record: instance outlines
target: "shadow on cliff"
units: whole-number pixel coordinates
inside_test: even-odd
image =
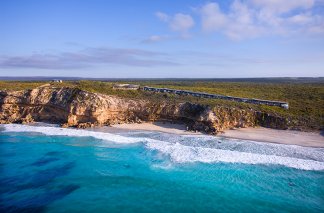
[[[151,123],[156,126],[168,129],[175,129],[185,131],[187,130],[186,125],[186,124],[180,121],[175,122],[173,121],[158,121]]]

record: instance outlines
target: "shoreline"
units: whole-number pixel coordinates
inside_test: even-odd
[[[296,145],[306,147],[320,148],[324,148],[324,137],[320,133],[312,132],[304,132],[293,130],[280,130],[268,128],[260,127],[249,127],[247,128],[243,128],[232,130],[226,130],[225,132],[218,135],[222,137],[239,139],[246,140],[250,140],[254,141],[272,143],[290,145]]]
[[[216,135],[216,137],[220,137],[237,139],[254,141],[259,142],[275,143],[280,144],[291,145],[295,145],[307,147],[324,148],[324,137],[320,133],[312,132],[304,132],[293,130],[280,130],[268,128],[260,127],[249,127],[247,128],[243,128],[232,130],[227,130],[223,133]],[[165,122],[155,122],[153,123],[129,124],[121,124],[113,125],[105,130],[109,129],[108,132],[128,131],[132,130],[139,131],[157,131],[165,133],[185,135],[206,135],[199,132],[195,132],[187,131],[185,125],[181,124],[173,124]]]
[[[105,132],[115,134],[132,131],[139,131],[160,132],[164,133],[181,135],[202,136],[206,136],[237,139],[240,140],[245,140],[263,143],[271,143],[289,145],[295,145],[305,147],[324,148],[324,135],[318,132],[305,132],[293,130],[280,130],[268,128],[260,127],[254,127],[242,128],[230,130],[224,130],[226,131],[217,135],[210,135],[199,132],[187,131],[185,124],[174,123],[158,121],[159,122],[148,122],[128,124],[117,124],[110,126],[108,126],[85,128],[85,130],[93,131],[98,132]],[[25,124],[31,126],[40,126],[59,127],[58,124],[54,124],[39,122],[34,122],[36,123]]]
[[[188,131],[186,129],[186,125],[184,124],[166,122],[158,121],[156,122],[146,122],[140,123],[126,124],[117,124],[113,125],[108,128],[107,129],[118,132],[119,131],[128,131],[132,130],[139,131],[154,131],[166,133],[184,135],[204,135],[206,134],[200,132]]]

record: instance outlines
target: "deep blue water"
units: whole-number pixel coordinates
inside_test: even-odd
[[[138,132],[120,133],[121,137],[111,134],[105,134],[106,140],[99,132],[97,138],[86,136],[86,131],[76,132],[84,137],[60,135],[60,128],[46,129],[41,133],[27,131],[19,132],[19,125],[0,133],[0,212],[324,212],[324,204],[324,150],[280,145],[270,145],[194,136],[179,136],[160,133]],[[273,162],[265,163],[269,155],[280,156]],[[255,153],[258,155],[247,155],[243,153]]]

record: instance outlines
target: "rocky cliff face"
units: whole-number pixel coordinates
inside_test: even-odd
[[[283,129],[287,128],[287,122],[285,119],[256,111],[222,107],[213,107],[205,106],[189,103],[174,104],[166,103],[154,103],[144,100],[131,100],[118,97],[92,93],[73,88],[68,88],[40,87],[31,90],[17,91],[10,92],[6,91],[0,91],[0,123],[27,123],[35,121],[58,123],[66,127],[70,126],[74,127],[83,128],[98,125],[108,125],[120,123],[129,123],[147,121],[167,120],[172,121],[180,121],[186,123],[190,130],[200,131],[212,134],[231,128],[255,126],[258,125],[275,128]]]

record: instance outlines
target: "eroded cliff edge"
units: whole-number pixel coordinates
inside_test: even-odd
[[[134,100],[83,91],[76,88],[60,87],[62,88],[50,87],[39,87],[31,90],[13,91],[0,91],[0,123],[27,123],[36,121],[41,122],[48,122],[61,124],[66,127],[68,126],[82,128],[100,125],[108,125],[120,123],[130,123],[146,121],[153,121],[164,120],[182,122],[186,124],[190,130],[205,132],[211,134],[215,134],[229,128],[260,126],[269,127],[279,129],[287,129],[289,122],[287,119],[265,113],[252,110],[248,110],[218,106],[212,108],[208,106],[189,103],[184,103],[174,104],[162,101],[158,103],[154,103],[146,100]]]

